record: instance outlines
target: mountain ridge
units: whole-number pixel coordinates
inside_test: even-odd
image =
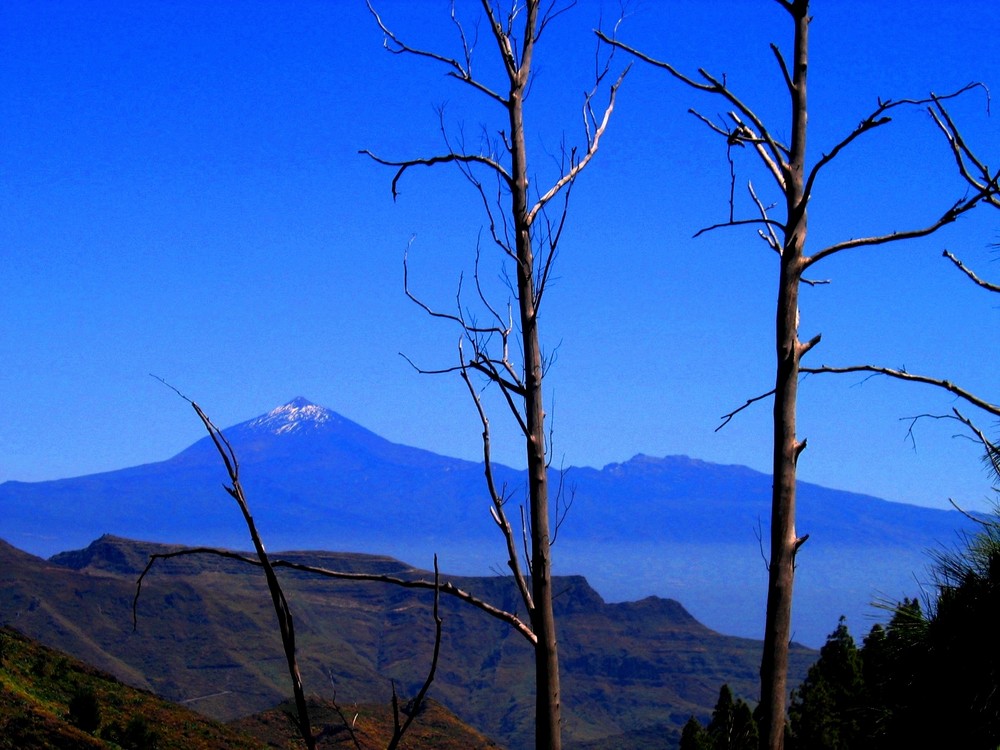
[[[174,551],[178,547],[107,536],[80,550],[69,550],[46,561],[0,544],[0,624],[10,620],[35,639],[56,646],[131,683],[224,721],[271,707],[289,693],[268,591],[258,568],[213,555],[191,555],[158,561],[144,580],[137,604],[137,630],[132,628],[132,605],[137,577],[150,554]],[[641,728],[662,727],[665,748],[692,712],[706,719],[724,680],[743,696],[756,691],[760,642],[719,634],[696,620],[679,602],[655,597],[628,603],[607,603],[581,576],[555,578],[564,678],[567,742],[607,740],[607,746],[628,747],[613,739]],[[412,695],[423,681],[434,641],[430,593],[370,582],[338,581],[282,569],[278,572],[296,623],[300,667],[307,690],[351,704],[388,701],[392,679],[401,696]],[[532,746],[532,651],[526,640],[508,626],[449,596],[441,597],[443,637],[441,661],[431,695],[462,718],[514,750]],[[429,572],[383,556],[289,551],[279,556],[329,567],[428,577]],[[443,573],[445,579],[502,607],[517,608],[519,594],[508,576],[466,577]],[[799,680],[816,654],[797,645],[793,649],[793,678]]]
[[[298,397],[263,414],[223,430],[240,460],[241,478],[254,516],[269,549],[338,549],[387,555],[429,563],[435,553],[455,571],[481,575],[505,563],[483,484],[483,465],[388,441],[345,417]],[[739,465],[716,464],[686,456],[657,457],[642,454],[601,468],[571,467],[563,478],[573,508],[559,531],[554,561],[558,573],[584,573],[609,600],[638,599],[653,593],[683,601],[699,618],[721,631],[759,637],[766,581],[758,537],[766,535],[771,493],[771,476]],[[0,535],[41,556],[80,547],[108,532],[127,538],[239,548],[247,544],[241,513],[222,488],[229,480],[213,443],[207,435],[173,457],[157,463],[69,479],[0,485]],[[914,595],[914,578],[924,566],[924,550],[946,544],[975,523],[956,512],[913,506],[799,482],[798,530],[811,536],[800,554],[796,632],[808,643],[819,646],[841,613],[855,620],[868,616],[868,601]],[[499,464],[494,467],[496,481],[511,491],[511,509],[524,502],[525,473]]]

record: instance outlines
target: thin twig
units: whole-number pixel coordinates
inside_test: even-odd
[[[963,262],[948,250],[943,250],[943,256],[948,258],[952,263],[976,284],[994,293],[1000,293],[1000,286],[984,280],[977,276],[973,271],[963,264]]]

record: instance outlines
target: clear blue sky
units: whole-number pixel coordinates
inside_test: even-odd
[[[203,435],[191,410],[147,373],[161,375],[203,405],[219,425],[241,422],[301,394],[395,440],[454,456],[479,458],[478,422],[459,380],[417,376],[399,351],[430,367],[452,364],[457,331],[428,319],[402,295],[402,253],[411,235],[413,284],[434,305],[451,304],[460,272],[470,273],[476,238],[485,221],[470,190],[453,169],[422,170],[406,177],[393,204],[389,172],[356,153],[364,147],[394,159],[442,151],[435,106],[444,104],[447,131],[470,141],[501,128],[500,112],[428,62],[388,54],[362,0],[315,2],[64,2],[9,0],[0,7],[0,479],[39,480],[85,474],[165,459]],[[769,405],[760,403],[717,434],[718,416],[772,386],[772,322],[777,260],[750,231],[728,229],[693,240],[695,230],[726,218],[729,177],[722,143],[686,110],[717,116],[723,103],[688,90],[661,73],[638,64],[628,77],[599,155],[579,182],[542,324],[548,348],[560,347],[548,382],[558,464],[599,466],[643,454],[678,454],[769,470]],[[875,363],[947,378],[997,400],[997,298],[973,287],[939,257],[946,246],[987,276],[1000,277],[990,244],[1000,240],[1000,213],[984,209],[926,241],[841,255],[815,271],[833,284],[804,291],[801,334],[825,336],[809,363]],[[1000,16],[991,3],[814,0],[810,84],[812,157],[839,140],[885,97],[918,97],[993,77]],[[941,392],[882,380],[826,376],[808,380],[801,390],[800,434],[810,439],[799,476],[823,484],[941,508],[949,496],[972,508],[984,507],[990,488],[974,445],[954,437],[954,423],[919,424],[916,451],[906,440],[906,415],[948,412],[954,402]],[[819,182],[810,215],[812,249],[843,238],[925,225],[964,193],[947,148],[925,113],[912,109],[849,149]],[[773,1],[652,2],[634,2],[619,38],[692,73],[700,66],[720,75],[783,136],[788,133],[786,101],[768,42],[790,53],[789,23]],[[555,22],[540,44],[528,115],[536,185],[549,181],[561,138],[581,142],[580,93],[589,86],[599,14],[613,21],[619,3],[585,0]],[[413,44],[458,55],[446,1],[381,1],[384,20]],[[1000,121],[977,92],[951,107],[969,142],[991,164],[1000,153]],[[768,179],[745,157],[740,163],[739,189],[751,177],[768,201],[775,199]],[[487,80],[500,80],[484,30],[476,65]],[[500,429],[496,458],[519,466],[520,444]],[[483,265],[495,276],[500,261],[487,255]],[[479,3],[458,2],[471,19]]]

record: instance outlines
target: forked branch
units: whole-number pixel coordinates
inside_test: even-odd
[[[365,0],[367,6],[384,36],[384,48],[392,54],[409,54],[441,63],[449,69],[447,75],[463,82],[480,91],[503,106],[507,106],[508,102],[505,98],[475,78],[472,73],[472,59],[475,42],[469,43],[463,28],[456,15],[454,3],[451,8],[451,18],[459,33],[461,39],[464,63],[450,57],[408,45],[387,27],[369,0]]]
[[[998,182],[1000,171],[992,172],[975,154],[968,146],[951,116],[941,103],[942,97],[934,97],[934,105],[927,109],[935,123],[946,137],[961,175],[975,191],[985,193],[984,201],[996,208],[1000,208],[1000,186]],[[986,89],[982,84],[974,84]],[[989,92],[986,88],[987,97],[989,100]]]
[[[894,100],[879,100],[878,107],[862,120],[856,128],[829,151],[823,154],[810,171],[806,182],[805,195],[810,197],[816,177],[823,168],[837,157],[841,152],[845,148],[866,132],[891,122],[891,117],[886,114],[897,107],[908,106],[924,107],[933,104],[943,109],[942,101],[956,98],[981,85],[977,83],[970,83],[951,93],[939,96],[932,94],[928,98],[916,99],[909,98]],[[935,115],[932,109],[931,114]]]
[[[992,173],[975,155],[965,142],[957,126],[944,106],[942,102],[959,96],[983,84],[971,83],[950,94],[944,95],[932,95],[926,99],[910,99],[894,101],[881,104],[877,114],[899,105],[931,105],[927,110],[945,136],[953,152],[960,174],[972,191],[958,199],[934,221],[923,227],[868,237],[851,239],[826,247],[805,259],[805,268],[824,258],[844,250],[885,244],[928,236],[954,221],[981,203],[985,203],[1000,208],[1000,172]],[[872,127],[865,127],[867,120],[836,148],[836,152],[862,132]],[[829,160],[825,155],[810,174],[810,186],[817,169]],[[974,166],[977,174],[969,167],[970,163]]]
[[[699,68],[698,72],[704,83],[684,74],[671,64],[652,57],[608,35],[600,30],[595,30],[595,34],[605,43],[620,49],[649,64],[666,71],[677,80],[694,89],[723,97],[752,124],[753,131],[741,132],[737,129],[727,132],[727,136],[736,140],[759,141],[766,146],[770,159],[784,168],[789,151],[787,147],[774,138],[754,111],[741,100],[728,88],[724,75],[722,80]]]
[[[527,610],[530,623],[535,606],[528,581],[521,568],[516,538],[505,511],[507,497],[498,489],[493,472],[490,423],[478,393],[473,385],[466,369],[461,370],[462,378],[468,389],[477,411],[482,427],[482,442],[484,462],[484,471],[488,490],[492,504],[490,510],[491,516],[503,536],[508,557],[507,564],[514,578],[515,583]],[[529,629],[532,639],[537,636]]]
[[[565,187],[573,182],[586,167],[597,152],[600,141],[609,123],[615,104],[617,92],[630,68],[626,66],[610,89],[609,100],[602,117],[592,133],[588,130],[587,134],[588,138],[587,149],[583,156],[573,160],[569,168],[536,202],[527,215],[527,223],[531,225],[537,215],[549,201],[561,192]],[[585,99],[585,123],[587,120],[587,111],[594,93],[592,90]]]
[[[426,678],[416,696],[410,703],[405,721],[400,722],[400,715],[398,700],[394,683],[392,689],[392,703],[394,728],[392,738],[386,750],[395,750],[406,732],[418,714],[435,675],[439,659],[442,634],[442,619],[439,613],[440,578],[437,555],[434,555],[434,586],[433,617],[435,625],[435,639],[431,664]]]

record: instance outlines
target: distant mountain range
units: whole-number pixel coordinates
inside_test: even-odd
[[[50,646],[57,647],[129,683],[224,722],[269,709],[289,696],[288,678],[267,589],[259,569],[213,556],[189,556],[158,562],[143,583],[137,607],[137,630],[132,629],[132,604],[138,576],[151,555],[176,548],[106,536],[82,549],[59,554],[47,561],[0,542],[0,625],[10,625]],[[581,576],[554,579],[559,629],[566,746],[594,750],[676,748],[681,727],[693,713],[706,721],[724,681],[741,696],[756,696],[760,642],[717,634],[696,621],[678,602],[652,597],[629,603],[605,603]],[[279,573],[296,625],[299,661],[306,690],[324,700],[335,699],[353,713],[355,704],[388,704],[391,679],[404,700],[413,696],[426,675],[434,638],[429,593],[378,583],[333,580],[281,569]],[[444,595],[441,604],[443,627],[441,659],[430,697],[510,750],[533,747],[532,654],[522,636],[476,609]],[[387,557],[309,551],[284,555],[288,559],[336,570],[425,577],[427,573]],[[455,584],[507,609],[517,607],[517,593],[509,577],[454,578]],[[792,683],[800,681],[816,653],[795,645],[791,657]]]
[[[503,566],[502,548],[488,513],[482,465],[396,444],[327,409],[298,398],[255,419],[224,430],[237,452],[251,507],[269,549],[320,549],[383,553],[427,567],[436,551],[445,570],[480,575]],[[652,594],[681,600],[700,620],[723,632],[760,637],[766,574],[757,535],[767,536],[771,477],[741,466],[717,465],[682,456],[638,457],[601,468],[569,468],[564,479],[574,501],[553,553],[558,574],[583,573],[608,600],[636,599]],[[246,533],[236,506],[222,488],[228,477],[208,436],[166,461],[83,477],[35,483],[9,482],[0,485],[0,537],[39,556],[81,547],[103,534],[175,543],[247,547]],[[800,483],[798,529],[811,537],[800,553],[794,628],[796,639],[817,647],[845,613],[855,632],[867,630],[873,599],[917,595],[928,548],[950,544],[973,523],[957,512],[922,508]],[[497,465],[497,479],[516,491],[525,487],[524,472]]]

